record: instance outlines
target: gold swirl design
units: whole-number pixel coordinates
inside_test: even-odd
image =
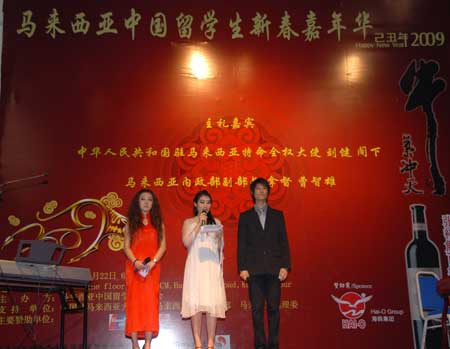
[[[118,194],[114,192],[109,192],[108,194],[100,199],[105,205],[108,208],[113,209],[115,208],[122,207],[123,203],[123,200],[119,198]]]
[[[8,218],[8,220],[10,224],[10,225],[15,226],[19,226],[20,224],[20,219],[17,217],[13,215],[10,215]]]
[[[90,211],[86,211],[84,214],[85,218],[91,219],[95,219],[97,217],[95,213],[95,212],[88,210]]]
[[[108,241],[108,247],[113,251],[118,251],[123,249],[124,245],[124,240],[123,236],[112,234],[111,234]]]
[[[44,205],[43,212],[47,214],[52,214],[56,208],[57,208],[58,204],[56,200],[51,200],[53,201],[48,202]]]
[[[109,219],[110,223],[107,228],[108,238],[108,247],[113,251],[117,251],[122,250],[124,245],[123,228],[127,222],[127,218],[116,211],[112,209],[108,211],[109,215]]]
[[[108,247],[113,251],[120,251],[123,247],[123,228],[127,221],[126,217],[116,211],[107,205],[120,207],[123,201],[118,197],[116,193],[109,193],[100,200],[96,199],[82,199],[59,211],[48,216],[42,217],[42,215],[50,211],[46,208],[55,206],[56,201],[52,204],[47,202],[42,213],[38,211],[36,215],[37,222],[26,225],[5,238],[1,247],[2,250],[15,241],[16,237],[32,233],[35,240],[49,240],[65,246],[66,250],[75,251],[75,256],[70,258],[68,262],[70,264],[79,261],[94,252],[98,251],[103,240],[108,239]],[[69,215],[73,227],[62,227],[46,231],[45,223],[52,222]],[[96,219],[95,222],[88,224],[82,221],[82,218],[92,219]],[[89,234],[83,234],[84,231],[89,231]],[[105,197],[107,203],[104,202]],[[93,211],[97,210],[97,214]]]

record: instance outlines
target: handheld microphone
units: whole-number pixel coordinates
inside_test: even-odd
[[[206,223],[206,221],[202,220],[201,222],[201,226],[205,225]],[[204,210],[203,209],[202,214],[205,214],[207,217],[207,212],[208,211]]]

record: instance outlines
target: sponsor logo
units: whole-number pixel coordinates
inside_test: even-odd
[[[230,340],[230,335],[216,335],[215,340],[215,348],[218,349],[231,349]]]
[[[366,303],[374,296],[367,296],[363,293],[359,294],[355,292],[347,292],[338,298],[331,294],[331,296],[339,306],[339,309],[342,315],[349,319],[357,319],[361,317],[364,313],[366,309]]]
[[[109,323],[108,330],[111,331],[123,331],[125,327],[125,314],[121,313],[123,314],[109,314]]]
[[[373,295],[367,295],[364,293],[360,294],[352,291],[345,293],[339,298],[331,294],[332,299],[338,304],[339,312],[347,319],[342,319],[342,329],[364,329],[366,326],[366,322],[364,319],[360,319],[364,314],[366,310],[366,303],[372,299]]]

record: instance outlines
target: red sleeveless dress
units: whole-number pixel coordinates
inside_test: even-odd
[[[126,291],[125,310],[126,316],[125,335],[131,338],[131,333],[137,332],[139,339],[145,338],[145,332],[153,332],[153,337],[157,337],[159,330],[159,299],[160,277],[160,266],[158,262],[145,279],[135,271],[131,261],[127,260],[125,268],[126,284]],[[131,245],[131,249],[137,259],[141,261],[147,257],[153,258],[158,250],[158,231],[150,224],[140,227],[135,233]]]

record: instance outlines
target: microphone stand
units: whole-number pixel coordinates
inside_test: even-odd
[[[5,183],[0,184],[0,202],[2,201],[3,193],[11,189],[9,188],[11,185],[21,183],[40,178],[44,177],[48,177],[48,173],[44,171],[44,173],[37,175],[21,178],[4,182]],[[48,182],[49,181],[45,180],[37,184],[47,184]]]

